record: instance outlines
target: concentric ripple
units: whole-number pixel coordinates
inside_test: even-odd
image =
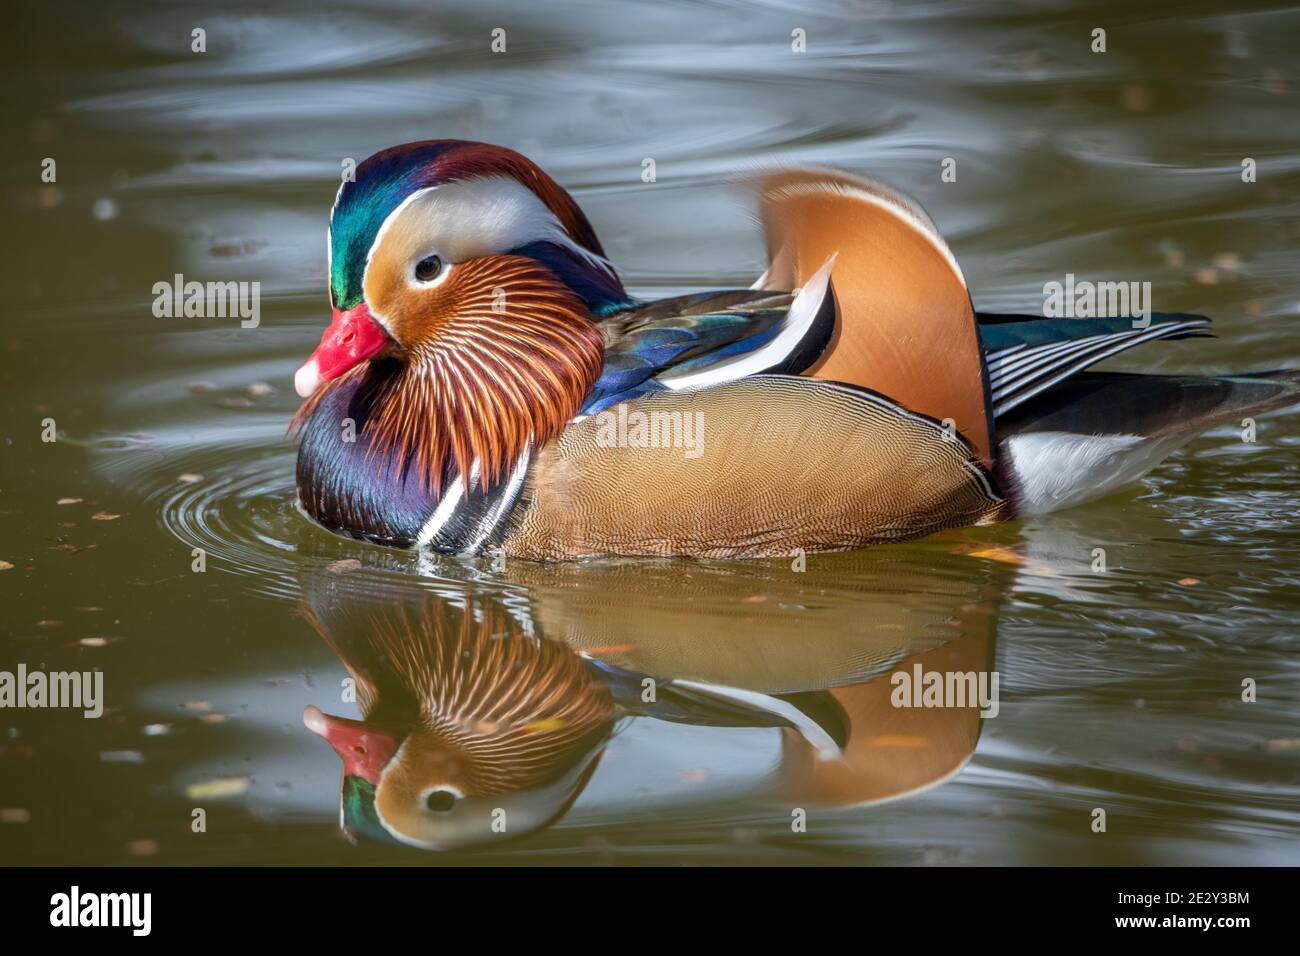
[[[358,587],[426,586],[449,571],[457,578],[474,575],[474,567],[448,567],[417,556],[340,537],[316,526],[296,507],[295,446],[283,436],[283,419],[269,415],[249,418],[236,425],[206,423],[202,428],[181,428],[96,442],[97,466],[153,514],[158,525],[188,549],[203,549],[208,569],[243,576],[251,591],[269,596],[296,598],[302,574],[332,568],[345,568]]]

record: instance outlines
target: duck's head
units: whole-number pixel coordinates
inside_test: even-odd
[[[493,607],[472,607],[464,612],[440,601],[411,612],[397,610],[371,622],[363,639],[349,641],[344,663],[358,679],[364,720],[353,720],[327,715],[312,705],[304,711],[304,723],[333,747],[343,761],[340,822],[345,834],[433,850],[447,850],[522,835],[547,825],[565,812],[586,785],[613,728],[616,711],[609,692],[568,647],[520,633],[519,625]]]
[[[498,479],[532,440],[543,442],[564,428],[602,368],[603,338],[596,321],[627,303],[626,295],[583,212],[565,190],[526,157],[500,146],[440,139],[389,148],[363,161],[339,190],[327,229],[332,320],[316,350],[295,374],[295,388],[308,402],[299,416],[309,414],[328,387],[375,369],[376,412],[368,423],[372,448],[414,458],[427,484],[437,488],[457,472],[468,480],[475,461],[484,487]]]
[[[339,824],[347,836],[441,851],[474,846],[533,832],[560,818],[578,796],[593,773],[604,744],[603,734],[574,749],[552,731],[537,728],[524,734],[473,735],[471,739],[440,731],[416,730],[400,741],[385,729],[360,721],[350,721],[307,707],[303,721],[331,744],[344,762]]]

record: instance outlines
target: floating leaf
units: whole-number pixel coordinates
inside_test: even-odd
[[[968,556],[1017,565],[1022,565],[1026,562],[1024,556],[1012,550],[997,545],[970,551]]]
[[[150,839],[136,839],[128,842],[126,848],[128,854],[132,856],[149,856],[156,855],[159,851],[159,846],[156,840]]]
[[[238,796],[244,793],[249,789],[251,782],[249,777],[231,777],[229,778],[218,778],[189,785],[185,791],[187,798],[196,800],[205,799],[219,799]]]
[[[1241,266],[1241,260],[1239,254],[1232,252],[1222,252],[1215,255],[1213,259],[1214,266],[1228,272],[1237,272]]]
[[[112,636],[89,636],[79,639],[76,643],[85,647],[92,647],[99,648],[122,639],[120,637]]]

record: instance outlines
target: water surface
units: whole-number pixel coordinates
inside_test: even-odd
[[[569,568],[426,560],[329,536],[293,509],[292,376],[326,323],[324,228],[342,163],[404,140],[449,136],[498,142],[529,154],[578,197],[632,291],[645,297],[748,284],[763,270],[762,245],[737,182],[766,162],[818,162],[877,176],[919,197],[948,236],[981,308],[1037,311],[1044,282],[1067,274],[1153,282],[1157,308],[1210,313],[1220,338],[1151,346],[1116,367],[1214,372],[1293,365],[1299,360],[1300,12],[1271,5],[1185,5],[1177,18],[1121,3],[774,3],[460,3],[95,5],[68,17],[35,3],[10,13],[20,48],[7,63],[5,321],[0,337],[0,561],[0,668],[102,669],[109,711],[97,722],[59,711],[0,712],[0,861],[114,863],[765,862],[790,863],[1296,863],[1300,799],[1296,525],[1297,435],[1294,412],[1262,419],[1253,445],[1229,427],[1203,436],[1130,491],[1059,515],[852,554],[812,556],[801,574],[785,562],[598,562]],[[484,622],[503,640],[533,640],[618,675],[738,686],[773,700],[795,695],[849,741],[832,762],[795,729],[676,722],[618,709],[593,772],[570,809],[544,831],[442,856],[342,838],[338,827],[339,759],[301,723],[304,706],[355,717],[341,690],[348,671],[332,644],[408,618]],[[980,668],[1001,674],[998,716],[889,708],[888,673],[898,668]],[[262,323],[153,317],[151,286],[180,272],[188,278],[261,282]],[[42,158],[57,159],[57,184],[40,183]],[[193,27],[207,30],[207,53],[189,52]],[[1093,28],[1107,29],[1108,53],[1090,52]],[[492,29],[506,29],[507,53],[490,52]],[[59,441],[39,440],[45,417],[56,419]],[[1258,702],[1241,702],[1242,679],[1258,683]],[[1108,811],[1107,833],[1090,830],[1096,807]],[[940,180],[943,159],[957,160],[957,182]],[[191,572],[193,548],[206,550],[207,572]],[[1257,161],[1257,182],[1240,180],[1245,157]],[[206,810],[207,832],[192,832],[194,808]],[[806,31],[807,52],[791,51],[793,30]],[[643,159],[654,159],[657,182],[642,182]]]

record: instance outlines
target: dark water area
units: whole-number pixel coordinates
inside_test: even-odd
[[[633,294],[647,298],[750,284],[765,268],[762,240],[740,181],[776,161],[834,166],[879,178],[919,198],[948,239],[981,309],[1038,312],[1045,281],[1076,275],[1152,283],[1155,308],[1211,314],[1217,337],[1150,346],[1111,363],[1115,368],[1216,373],[1300,364],[1300,8],[1110,3],[356,3],[20,4],[9,12],[2,266],[7,306],[0,346],[0,670],[102,671],[105,712],[0,709],[0,863],[279,863],[1300,864],[1300,564],[1296,557],[1299,430],[1294,410],[1260,419],[1253,444],[1229,426],[1203,435],[1129,490],[1058,514],[806,561],[597,561],[565,566],[424,558],[330,536],[294,508],[293,376],[328,322],[325,231],[342,164],[396,143],[439,136],[482,140],[520,149],[576,196]],[[393,684],[399,658],[479,687],[465,705],[491,731],[506,699],[526,716],[540,750],[503,755],[493,772],[517,774],[508,814],[548,824],[526,835],[451,825],[441,855],[342,835],[339,757],[303,724],[304,707],[355,719],[357,683]],[[180,273],[188,279],[260,282],[261,320],[154,317],[152,287]],[[996,670],[999,712],[893,707],[891,672]],[[581,715],[507,679],[511,667],[554,668],[545,690]],[[671,707],[643,707],[647,677]],[[194,27],[206,29],[207,52],[190,52]],[[1107,53],[1089,49],[1096,27],[1107,30]],[[57,182],[41,182],[44,158],[57,160]]]

